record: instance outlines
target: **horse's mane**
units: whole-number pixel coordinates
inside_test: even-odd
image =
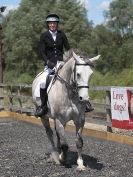
[[[88,52],[87,54],[85,51],[84,51],[80,49],[73,49],[74,53],[77,53],[75,54],[81,57],[86,59],[89,58]]]
[[[62,72],[63,76],[67,71],[68,68],[71,68],[72,64],[72,59],[74,62],[74,59],[71,51],[71,55],[70,55],[66,58],[65,59],[63,67],[60,69],[59,69],[58,73],[61,74]],[[63,75],[63,73],[64,73],[64,74]]]
[[[63,69],[62,67],[60,71],[62,71],[66,68],[66,64],[67,64],[69,60],[73,58],[73,52],[77,55],[81,57],[83,61],[84,60],[86,62],[88,62],[88,59],[91,57],[88,55],[89,54],[84,51],[80,49],[75,48],[71,48],[73,49],[70,49],[64,57],[63,59],[65,63],[63,67]]]
[[[73,51],[76,55],[80,56],[85,59],[88,59],[89,57],[87,53],[79,49],[71,48],[73,49],[68,50],[70,51],[65,52],[64,57],[63,55],[63,60],[65,63],[70,59],[71,59],[73,55]]]
[[[65,63],[73,56],[72,51],[72,49],[68,50],[70,51],[65,52],[63,56],[63,60]]]

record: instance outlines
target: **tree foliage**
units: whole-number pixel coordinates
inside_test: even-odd
[[[133,1],[131,0],[115,0],[117,1],[112,1],[111,5],[110,3],[110,8],[108,12],[107,11],[105,16],[108,18],[108,25],[109,27],[123,38],[125,36],[133,34]]]
[[[101,25],[96,27],[93,33],[95,37],[95,45],[98,46],[99,51],[103,57],[103,59],[99,65],[98,64],[98,68],[101,72],[106,73],[111,71],[113,73],[120,73],[123,69],[128,68],[133,68],[133,56],[131,51],[133,51],[133,22],[133,1],[129,0],[114,0],[110,5],[110,7],[108,11],[106,11],[106,20],[107,22],[105,26]]]
[[[39,71],[43,69],[43,62],[39,58],[37,51],[38,43],[40,35],[43,31],[47,29],[45,19],[48,13],[53,12],[57,13],[60,16],[61,20],[59,28],[65,32],[72,48],[78,48],[86,52],[91,56],[93,56],[97,54],[101,54],[101,59],[98,63],[96,67],[100,73],[98,77],[103,77],[100,82],[104,84],[104,80],[106,80],[109,76],[108,83],[113,81],[113,77],[115,83],[116,76],[120,76],[124,73],[125,75],[128,70],[131,71],[133,67],[133,57],[132,53],[133,49],[133,0],[116,0],[111,2],[110,6],[108,11],[105,11],[106,24],[97,25],[96,27],[92,27],[92,22],[88,20],[86,11],[84,7],[80,4],[78,0],[37,0],[22,0],[20,7],[16,10],[9,13],[5,20],[4,34],[5,36],[4,41],[5,45],[6,61],[6,66],[5,77],[6,81],[13,80],[15,83],[18,79],[18,82],[23,80],[27,82],[33,78]],[[130,84],[131,78],[129,82],[127,80],[124,82]],[[120,82],[116,82],[121,84],[121,79]]]
[[[5,27],[5,35],[6,57],[6,71],[10,72],[10,71],[14,69],[16,70],[15,75],[16,77],[20,77],[22,73],[26,73],[34,77],[38,72],[39,69],[43,68],[43,65],[37,54],[38,40],[39,42],[40,35],[47,27],[45,21],[47,14],[53,12],[58,13],[61,19],[61,22],[59,26],[66,34],[69,40],[71,47],[76,48],[83,48],[87,51],[93,49],[89,49],[87,43],[89,44],[89,38],[92,27],[90,23],[88,22],[86,12],[84,8],[75,0],[48,0],[50,1],[44,0],[37,0],[39,1],[31,0],[22,0],[20,7],[16,10],[9,13],[6,20]]]

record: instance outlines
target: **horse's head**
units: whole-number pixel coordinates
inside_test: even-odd
[[[97,56],[93,58],[91,58],[87,60],[82,56],[80,56],[76,55],[73,51],[73,58],[75,59],[74,76],[73,80],[76,85],[78,89],[79,100],[80,99],[82,101],[87,101],[89,97],[88,92],[89,87],[89,83],[92,73],[93,73],[92,66],[94,66],[95,61],[97,61],[99,59],[100,55]]]

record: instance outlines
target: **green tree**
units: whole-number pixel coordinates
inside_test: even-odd
[[[90,44],[90,36],[92,29],[92,25],[88,22],[86,10],[75,0],[48,0],[50,1],[44,0],[22,0],[20,7],[16,10],[9,13],[6,19],[5,24],[5,35],[6,57],[6,78],[13,76],[12,78],[16,81],[16,78],[26,73],[34,77],[38,72],[40,70],[43,68],[42,61],[38,59],[37,50],[38,42],[41,34],[47,27],[45,21],[46,15],[51,12],[58,13],[61,18],[60,29],[64,30],[70,42],[70,45],[74,48],[80,48],[89,53],[93,52],[92,48]]]
[[[133,50],[132,40],[133,38],[133,10],[133,1],[127,0],[115,0],[110,4],[110,8],[109,9],[106,13],[107,22],[104,26],[102,25],[96,26],[95,30],[92,32],[92,36],[94,40],[94,42],[93,46],[96,46],[98,51],[102,55],[102,59],[100,63],[99,63],[97,67],[101,72],[105,73],[109,72],[116,73],[120,73],[123,69],[128,68],[132,68],[133,66],[133,56],[131,51]]]
[[[73,47],[82,49],[87,52],[89,53],[92,51],[90,51],[88,46],[90,46],[90,36],[92,28],[92,24],[88,21],[86,9],[77,2],[78,1],[72,0],[58,0],[57,6],[55,7],[55,11],[60,15],[61,19],[63,19],[61,24],[60,26],[66,33],[69,39],[71,46]]]
[[[105,13],[105,17],[106,17],[108,21],[108,25],[109,27],[123,38],[125,36],[129,35],[133,35],[133,1],[131,0],[114,0],[116,1],[112,1],[112,3],[110,5],[109,11],[106,11]]]

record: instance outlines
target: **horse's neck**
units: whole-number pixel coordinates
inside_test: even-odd
[[[74,64],[75,62],[73,58],[69,59],[71,60],[68,60],[60,71],[59,73],[62,78],[69,83],[70,81],[73,70]]]

